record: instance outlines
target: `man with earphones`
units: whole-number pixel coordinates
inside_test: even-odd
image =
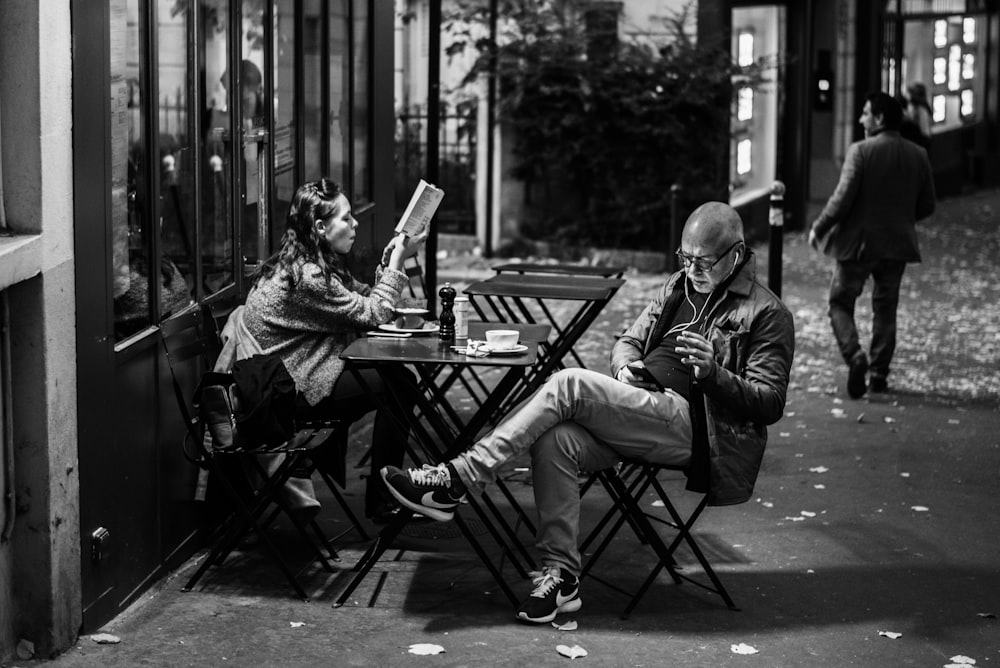
[[[495,480],[497,469],[512,458],[530,450],[534,493],[539,520],[536,544],[543,568],[534,578],[534,589],[517,610],[519,620],[546,624],[559,613],[579,610],[579,473],[611,468],[623,458],[688,467],[688,488],[708,493],[710,505],[740,504],[751,496],[766,442],[766,427],[782,417],[794,347],[794,328],[791,314],[778,298],[756,280],[754,256],[745,245],[741,217],[727,204],[713,201],[699,206],[686,221],[677,255],[684,269],[672,274],[611,350],[611,375],[578,368],[560,370],[467,451],[439,466],[405,470],[386,466],[381,472],[391,492],[404,506],[437,520],[449,520],[465,494]]]

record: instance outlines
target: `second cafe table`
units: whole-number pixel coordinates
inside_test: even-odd
[[[538,319],[525,302],[532,299],[538,305],[543,317],[552,326],[553,338],[543,344],[539,353],[540,363],[530,372],[519,390],[510,401],[514,403],[528,396],[554,371],[564,367],[563,359],[569,353],[581,368],[585,366],[573,347],[597,316],[625,283],[625,279],[545,274],[500,274],[474,283],[464,289],[479,317],[489,320],[491,315],[484,306],[488,306],[495,321],[536,324]],[[572,302],[577,305],[568,321],[559,322],[545,302],[549,300]]]
[[[350,369],[373,367],[382,378],[390,400],[399,401],[401,392],[411,392],[412,388],[391,382],[393,368],[403,365],[415,368],[425,391],[417,391],[411,398],[417,407],[408,425],[421,450],[420,454],[408,448],[415,462],[442,463],[468,448],[489,419],[495,414],[537,359],[537,343],[525,339],[527,350],[517,354],[482,357],[471,357],[453,351],[449,345],[434,335],[403,338],[358,338],[340,354]],[[507,369],[499,381],[469,419],[450,424],[455,418],[441,414],[441,407],[449,402],[438,380],[441,365],[453,367],[457,370],[477,368]],[[525,550],[486,493],[477,498],[475,494],[467,494],[468,503],[504,552],[511,555],[511,562],[522,577],[527,577],[527,571],[514,556],[515,550],[523,556],[530,567],[532,563]],[[354,568],[356,575],[337,599],[336,607],[344,604],[412,516],[413,512],[403,508],[399,515],[383,528]],[[519,602],[499,570],[459,513],[455,513],[455,523],[514,606]],[[417,416],[422,416],[429,424],[429,430]],[[497,529],[497,522],[507,538]]]

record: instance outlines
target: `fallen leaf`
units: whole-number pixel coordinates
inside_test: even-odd
[[[918,505],[914,505],[916,506],[911,506],[911,510],[915,511],[916,512],[925,512],[929,511],[929,507]]]
[[[823,484],[816,484],[815,483],[814,488],[820,490],[825,489],[825,485]]]
[[[120,637],[107,633],[98,633],[90,636],[91,640],[99,644],[117,644],[121,642]]]
[[[731,645],[731,651],[736,654],[750,655],[758,653],[758,650],[752,646],[744,643],[740,643]]]
[[[906,472],[902,472],[901,471],[900,476],[906,478],[910,477],[910,473]]]
[[[856,419],[857,423],[863,423],[865,415],[865,413],[860,413]]]
[[[773,502],[766,501],[761,504],[766,508],[772,508],[774,504],[773,503]]]
[[[652,508],[653,507],[664,507],[664,502],[661,500],[656,500],[651,503]]]
[[[976,660],[966,656],[962,655],[957,655],[950,658],[951,663],[950,666],[963,666],[974,665],[976,664]]]
[[[896,422],[896,419],[890,416],[884,416],[883,420],[885,421],[883,422],[890,424]]]
[[[816,513],[811,511],[801,510],[800,514],[805,517],[815,517]]]
[[[790,521],[804,521],[805,519],[804,517],[800,516],[787,516],[783,519]]]
[[[574,620],[559,624],[555,623],[557,622],[552,622],[552,626],[556,629],[562,631],[572,631],[578,629],[578,622]]]
[[[890,639],[898,639],[903,635],[900,633],[891,631],[883,630],[879,630],[877,635],[881,636],[886,637]]]
[[[810,472],[819,473],[824,473],[828,471],[829,470],[827,467],[823,466],[816,466],[818,467],[813,467],[809,469]]]
[[[583,648],[578,645],[574,645],[571,647],[564,645],[558,645],[556,648],[558,653],[568,658],[573,659],[587,656],[588,652]]]
[[[290,622],[291,629],[292,628],[297,628],[301,627],[305,625],[305,622]]]
[[[960,424],[960,420],[956,419],[948,419],[948,424],[950,424],[955,425]]]
[[[981,613],[977,613],[977,616],[984,618],[995,619],[996,617],[997,616],[993,613],[987,612],[979,612]]]
[[[440,645],[425,643],[417,643],[409,646],[409,653],[417,655],[434,655],[444,653],[445,649]]]
[[[836,418],[845,418],[847,414],[845,410],[840,408],[835,408],[831,410],[831,414]]]

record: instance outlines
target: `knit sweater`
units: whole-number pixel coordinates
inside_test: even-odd
[[[278,269],[272,276],[259,282],[248,295],[243,316],[246,327],[260,345],[264,354],[278,354],[283,360],[298,389],[310,405],[314,405],[331,394],[335,383],[345,367],[339,355],[358,336],[358,330],[369,329],[391,321],[394,307],[408,279],[404,273],[391,269],[380,271],[373,287],[352,279],[346,284],[334,275],[327,284],[319,266],[312,262],[299,260],[301,280],[292,288],[289,283],[287,270]]]

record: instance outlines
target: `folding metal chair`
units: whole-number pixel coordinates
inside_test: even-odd
[[[213,488],[221,489],[228,506],[217,524],[208,531],[208,541],[212,546],[208,555],[183,588],[186,592],[194,587],[210,566],[221,564],[249,533],[257,534],[267,553],[283,573],[299,597],[305,600],[309,598],[266,529],[282,511],[288,516],[299,535],[306,540],[315,558],[326,571],[333,571],[330,560],[340,560],[314,518],[307,523],[294,513],[282,497],[282,488],[292,475],[309,475],[316,469],[318,457],[328,443],[335,442],[336,422],[298,424],[295,435],[287,442],[252,450],[212,448],[211,438],[182,389],[181,380],[185,365],[193,364],[199,376],[210,369],[209,365],[219,351],[219,337],[215,320],[207,305],[180,314],[163,322],[160,330],[178,406],[187,428],[183,442],[185,457],[207,473]],[[262,457],[283,454],[284,460],[271,472],[262,463]],[[325,476],[328,485],[337,493],[332,480]],[[350,512],[338,495],[343,507]]]
[[[729,594],[702,550],[692,529],[707,505],[708,495],[704,493],[694,509],[684,517],[678,510],[658,477],[664,471],[683,472],[684,466],[662,465],[636,461],[624,461],[617,467],[594,472],[581,489],[581,495],[596,482],[600,482],[612,500],[612,505],[579,547],[582,554],[603,534],[603,538],[584,565],[580,577],[590,577],[630,597],[630,601],[620,616],[626,620],[662,570],[666,569],[676,585],[687,582],[719,595],[730,610],[738,610]],[[650,546],[658,561],[641,586],[633,592],[626,591],[615,584],[594,574],[592,570],[621,527],[628,522],[641,543]],[[696,557],[708,582],[693,577],[681,571],[674,558],[676,551],[682,544],[686,545]],[[668,517],[643,509],[643,495],[652,487],[667,513]],[[671,527],[675,533],[668,546],[653,525]]]

